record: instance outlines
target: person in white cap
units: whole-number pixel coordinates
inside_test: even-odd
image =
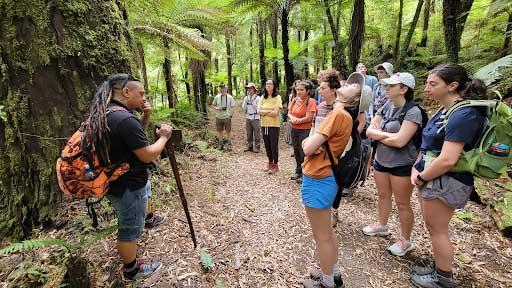
[[[387,101],[386,93],[384,85],[385,84],[381,81],[390,77],[393,75],[393,64],[385,62],[375,66],[375,71],[377,75],[379,82],[373,87],[372,104],[369,111],[370,113],[370,117],[373,118],[375,114]]]
[[[245,114],[246,122],[246,126],[247,144],[244,152],[251,151],[255,153],[259,153],[261,140],[261,135],[260,128],[261,130],[260,120],[261,116],[257,112],[258,105],[260,98],[257,94],[257,89],[254,83],[247,83],[249,84],[245,87],[248,95],[243,98],[242,108]]]
[[[389,100],[376,114],[367,131],[367,136],[372,139],[378,141],[374,164],[374,176],[378,194],[377,208],[378,216],[378,222],[363,228],[362,232],[369,236],[378,236],[389,235],[388,221],[392,208],[392,201],[393,195],[398,209],[401,235],[396,243],[388,247],[389,252],[398,256],[403,256],[414,248],[411,237],[414,220],[414,215],[410,203],[413,187],[410,180],[411,171],[418,155],[418,147],[414,143],[413,138],[423,122],[423,114],[419,107],[413,102],[415,83],[414,77],[409,73],[396,73],[392,77],[381,80],[386,89],[386,94]]]
[[[307,288],[319,287],[343,287],[340,268],[338,264],[338,243],[331,224],[331,208],[338,190],[338,186],[332,172],[330,160],[326,152],[323,148],[323,144],[327,141],[334,158],[339,159],[350,139],[354,116],[359,114],[360,98],[371,98],[371,89],[364,84],[364,76],[357,72],[350,75],[345,85],[340,87],[339,76],[334,73],[326,74],[320,83],[320,94],[325,101],[329,101],[336,96],[336,103],[334,108],[316,130],[314,134],[303,141],[302,147],[306,157],[303,166],[303,180],[301,189],[302,201],[305,208],[307,217],[310,223],[315,241],[320,262],[320,269],[310,269],[311,279],[304,280],[302,284]]]

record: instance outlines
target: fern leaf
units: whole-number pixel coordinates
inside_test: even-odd
[[[70,243],[60,239],[50,238],[39,238],[35,239],[26,240],[22,242],[18,243],[14,243],[0,250],[0,256],[5,255],[16,253],[21,251],[39,249],[45,247],[49,247],[55,245],[62,247],[69,250],[74,246]]]
[[[512,67],[512,53],[495,61],[481,68],[474,74],[475,78],[482,80],[486,85],[490,85],[497,80],[499,80],[502,75],[499,71],[500,68]]]
[[[200,261],[202,268],[206,271],[210,271],[213,267],[213,260],[212,256],[208,254],[205,250],[202,250],[200,253]]]

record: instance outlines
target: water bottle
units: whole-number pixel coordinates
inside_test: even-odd
[[[89,164],[87,162],[84,167],[85,169],[85,171],[84,176],[86,180],[90,180],[94,178],[95,176],[95,174],[93,170]]]

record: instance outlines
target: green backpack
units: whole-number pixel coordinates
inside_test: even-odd
[[[512,108],[502,101],[498,100],[465,100],[458,103],[448,110],[444,120],[440,122],[442,125],[438,132],[445,128],[449,120],[450,115],[459,108],[466,107],[482,107],[487,108],[487,122],[477,146],[472,150],[463,152],[457,163],[451,170],[453,172],[468,172],[479,177],[492,179],[496,179],[506,172],[508,166],[512,161],[512,152],[509,150],[508,156],[498,156],[488,153],[489,147],[497,143],[505,144],[512,148]]]

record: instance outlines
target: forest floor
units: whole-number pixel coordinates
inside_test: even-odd
[[[301,203],[300,186],[289,179],[294,173],[295,163],[290,146],[280,141],[280,171],[275,175],[269,175],[262,170],[266,161],[263,143],[261,153],[243,152],[245,145],[245,121],[238,107],[233,119],[233,152],[223,152],[208,148],[200,150],[186,150],[178,155],[184,188],[187,195],[199,247],[194,250],[179,198],[174,188],[174,182],[167,162],[162,163],[160,172],[152,175],[153,193],[157,211],[169,217],[162,225],[145,231],[140,241],[139,252],[143,260],[154,259],[162,261],[164,265],[158,276],[140,283],[122,283],[119,279],[119,261],[114,245],[115,235],[99,241],[87,248],[84,254],[94,265],[96,287],[302,287],[299,282],[305,278],[309,267],[318,265],[312,234]],[[412,239],[417,248],[404,257],[392,256],[386,249],[399,234],[397,213],[395,206],[389,223],[393,233],[391,237],[370,237],[362,235],[361,228],[376,221],[376,189],[372,177],[351,196],[343,199],[339,209],[339,220],[335,229],[339,244],[339,261],[346,287],[409,287],[408,271],[411,264],[430,257],[431,245],[418,208],[415,191],[412,199],[415,221]],[[512,241],[500,235],[486,207],[470,202],[464,211],[457,212],[450,225],[451,239],[455,248],[455,276],[457,287],[512,287]],[[213,258],[213,269],[204,271],[198,260],[202,250]],[[210,129],[215,129],[212,119]]]

